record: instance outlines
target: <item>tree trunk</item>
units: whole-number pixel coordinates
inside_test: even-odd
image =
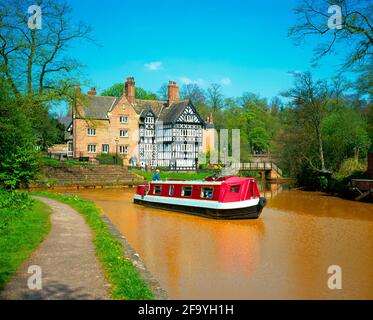
[[[320,128],[318,128],[316,129],[317,133],[319,148],[319,155],[321,163],[321,171],[323,172],[327,172],[327,171],[325,167],[325,163],[323,151],[323,145],[321,132]]]

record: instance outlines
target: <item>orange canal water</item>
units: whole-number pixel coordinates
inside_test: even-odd
[[[163,210],[146,208],[132,203],[133,189],[121,190],[86,190],[75,192],[84,198],[94,200],[97,204],[129,241],[133,248],[140,254],[148,268],[168,293],[171,299],[373,299],[373,204],[350,201],[328,196],[320,193],[297,191],[281,191],[281,186],[273,185],[264,193],[269,201],[259,220],[246,220],[232,221],[214,220]],[[328,268],[332,265],[339,265],[342,270],[342,290],[331,290],[328,286]]]

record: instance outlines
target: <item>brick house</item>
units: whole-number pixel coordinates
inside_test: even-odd
[[[178,170],[194,170],[198,164],[198,153],[210,151],[214,146],[214,128],[212,115],[205,121],[201,118],[191,100],[180,100],[178,87],[175,81],[170,81],[168,87],[168,100],[141,100],[135,98],[135,79],[129,76],[125,83],[125,89],[122,97],[97,96],[94,87],[86,94],[82,94],[80,87],[77,88],[77,98],[74,107],[70,107],[71,122],[67,127],[67,140],[69,155],[75,158],[84,157],[94,158],[101,154],[108,154],[117,155],[122,158],[125,165],[160,166]]]

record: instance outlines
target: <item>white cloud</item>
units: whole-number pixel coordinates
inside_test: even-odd
[[[205,84],[205,80],[201,79],[191,79],[187,77],[181,77],[180,80],[182,84],[187,84],[185,85],[191,84],[195,84],[201,86],[203,86]]]
[[[147,70],[151,71],[155,71],[159,70],[162,66],[162,62],[160,61],[155,61],[153,62],[152,62],[144,64],[144,66]]]
[[[221,84],[225,86],[228,86],[232,84],[232,82],[230,78],[228,77],[224,77],[226,78],[221,79]]]

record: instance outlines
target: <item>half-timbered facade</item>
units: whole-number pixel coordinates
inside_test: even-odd
[[[178,88],[176,82],[170,81],[168,88],[168,100],[141,100],[134,97],[135,83],[133,78],[127,78],[124,95],[120,97],[108,97],[96,96],[95,90],[91,89],[87,96],[78,100],[76,108],[72,108],[72,124],[70,130],[72,152],[75,158],[82,157],[94,158],[98,155],[104,153],[120,156],[125,164],[156,167],[167,167],[173,170],[195,170],[198,165],[198,155],[200,151],[206,152],[214,146],[212,115],[206,122],[201,118],[192,101],[179,99]]]

